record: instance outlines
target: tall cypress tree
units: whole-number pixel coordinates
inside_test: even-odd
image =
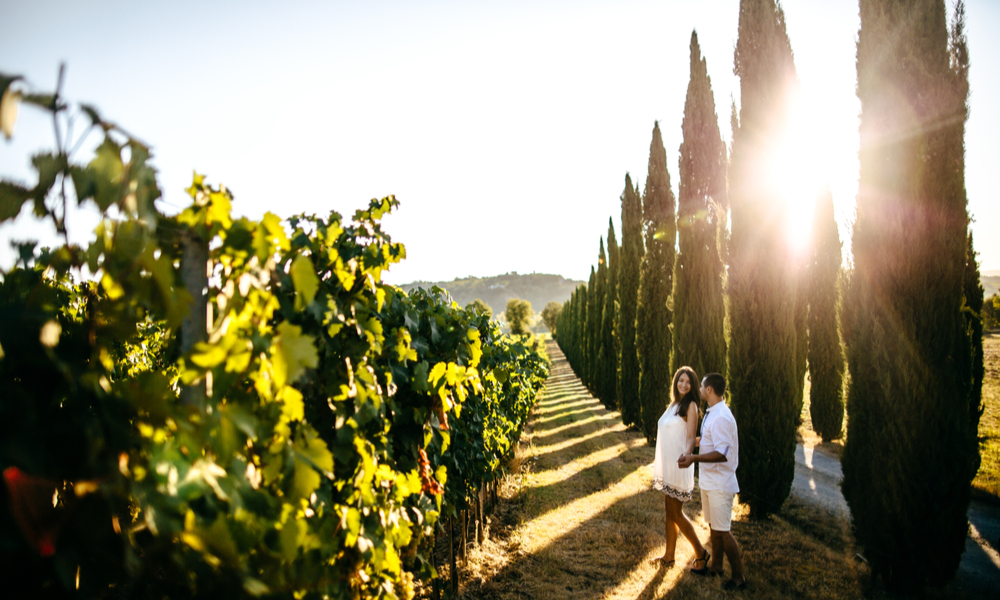
[[[962,310],[967,249],[968,213],[964,186],[963,147],[966,92],[959,84],[962,66],[949,52],[949,34],[944,0],[918,0],[904,4],[893,0],[861,0],[857,57],[858,77],[857,91],[861,104],[858,209],[853,234],[854,269],[845,304],[848,369],[851,375],[848,393],[848,432],[842,461],[844,476],[842,489],[852,513],[855,535],[876,576],[881,576],[890,589],[908,591],[942,583],[954,576],[965,546],[970,485],[975,472],[974,438],[970,410],[972,347]]]
[[[607,278],[605,286],[605,302],[602,315],[601,342],[599,354],[599,363],[602,370],[602,377],[601,400],[607,408],[612,409],[617,408],[617,368],[618,352],[615,333],[619,251],[612,220],[609,216],[608,241],[608,261]]]
[[[657,435],[657,421],[668,405],[671,387],[670,354],[672,348],[670,297],[672,291],[676,235],[675,200],[666,163],[666,157],[658,122],[654,122],[643,201],[643,212],[645,235],[645,251],[641,267],[636,313],[636,347],[640,372],[639,381],[639,401],[641,409],[641,428],[649,443],[654,443]]]
[[[593,338],[593,321],[595,317],[596,277],[595,269],[592,264],[590,276],[584,293],[585,311],[585,315],[582,325],[584,332],[585,343],[581,360],[581,367],[583,374],[583,381],[587,388],[593,393],[593,383],[592,362],[591,357],[597,341]]]
[[[985,408],[982,397],[982,386],[985,373],[983,341],[984,326],[982,320],[982,310],[984,303],[984,291],[981,281],[979,268],[971,230],[968,234],[965,275],[963,284],[966,310],[964,312],[972,345],[972,386],[969,397],[970,427],[973,433],[974,472],[978,472],[981,462],[978,433],[980,420]]]
[[[972,388],[969,393],[970,405],[970,425],[973,435],[974,473],[978,472],[980,464],[979,423],[984,410],[982,395],[982,387],[984,376],[984,360],[982,310],[984,303],[984,296],[972,233],[968,231],[964,285],[965,304],[968,309],[965,313],[972,349]],[[965,31],[965,10],[963,0],[956,3],[950,36],[949,50],[951,71],[954,81],[952,88],[956,96],[957,112],[960,117],[950,129],[950,139],[956,172],[965,174],[964,126],[969,114],[968,104],[969,88],[969,56]]]
[[[729,382],[734,414],[739,425],[740,459],[737,474],[743,499],[749,503],[751,518],[759,518],[777,510],[788,496],[793,478],[796,422],[794,361],[796,340],[794,323],[795,291],[790,277],[784,208],[778,200],[780,194],[762,173],[769,171],[767,162],[785,124],[786,102],[796,77],[791,48],[785,29],[783,11],[773,0],[741,0],[738,38],[735,55],[735,72],[740,78],[741,100],[740,127],[734,139],[730,175],[731,228],[728,281],[730,309]]]
[[[810,415],[813,428],[825,442],[841,438],[844,414],[843,391],[844,359],[838,324],[840,308],[838,282],[841,264],[842,247],[835,219],[832,195],[828,187],[826,192],[818,198],[814,213],[812,233],[813,249],[807,273],[808,288],[808,367],[811,384],[810,397]]]
[[[791,270],[792,278],[792,284],[795,294],[793,325],[795,333],[795,347],[793,373],[795,389],[795,396],[793,412],[795,416],[796,427],[802,423],[802,414],[804,407],[804,395],[805,377],[807,370],[808,342],[808,258],[804,256],[796,256]]]
[[[626,174],[624,191],[621,198],[622,206],[622,244],[620,256],[618,287],[618,299],[619,309],[618,320],[619,368],[617,376],[617,396],[624,425],[629,426],[639,423],[641,417],[638,391],[639,375],[639,367],[635,342],[636,338],[636,310],[640,271],[643,254],[642,223],[642,211],[641,200],[637,188],[633,186],[630,176]]]
[[[603,236],[601,237],[599,250],[598,265],[595,279],[594,292],[591,298],[591,303],[588,307],[590,316],[589,335],[592,341],[588,358],[590,362],[588,369],[591,374],[591,389],[594,396],[599,398],[603,385],[603,370],[599,361],[600,349],[602,340],[601,331],[607,275],[607,258],[605,252]]]
[[[682,125],[683,140],[679,150],[678,249],[673,282],[673,350],[670,369],[672,373],[682,366],[691,366],[699,376],[711,372],[726,373],[726,346],[724,329],[723,264],[719,249],[719,232],[725,233],[726,179],[726,149],[720,133],[713,94],[705,60],[701,55],[696,32],[692,32],[690,47],[691,53],[690,76]]]

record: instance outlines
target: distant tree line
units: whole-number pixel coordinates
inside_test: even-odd
[[[658,122],[654,124],[643,193],[627,173],[621,198],[620,246],[611,219],[588,283],[579,285],[559,312],[556,337],[571,366],[594,395],[653,443],[658,419],[670,401],[670,374],[681,366],[728,375],[728,398],[740,428],[740,499],[749,505],[751,519],[777,512],[789,494],[795,467],[796,428],[802,419],[806,373],[811,381],[809,411],[812,426],[825,442],[845,437],[843,491],[852,512],[855,536],[874,573],[892,590],[910,593],[954,576],[965,544],[970,485],[979,465],[978,422],[982,412],[983,328],[998,327],[1000,295],[985,300],[972,237],[964,181],[964,131],[968,113],[968,55],[963,1],[957,3],[950,23],[942,0],[920,0],[903,5],[889,0],[861,0],[857,92],[861,102],[861,170],[851,269],[842,267],[842,248],[830,190],[792,201],[814,204],[810,247],[796,256],[787,246],[788,203],[779,202],[781,182],[761,177],[787,123],[787,100],[798,81],[783,11],[775,0],[742,0],[735,63],[741,107],[732,102],[732,146],[722,142],[711,83],[695,32],[690,39],[690,69],[679,156],[679,195],[674,199]]]

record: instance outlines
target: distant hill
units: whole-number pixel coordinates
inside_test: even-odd
[[[982,276],[980,280],[984,290],[984,296],[988,298],[995,294],[1000,293],[1000,275],[992,275],[990,276]],[[995,271],[991,271],[988,273],[996,273]]]
[[[537,315],[547,303],[553,301],[562,303],[569,299],[574,289],[583,282],[565,278],[559,275],[543,274],[530,274],[520,275],[514,271],[506,274],[483,278],[469,277],[446,282],[430,282],[418,281],[399,286],[407,291],[419,287],[428,289],[435,285],[448,291],[456,302],[463,307],[478,298],[490,306],[495,316],[499,316],[505,309],[508,299],[517,298],[528,300]]]

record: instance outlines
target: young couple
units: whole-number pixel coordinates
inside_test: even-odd
[[[732,507],[735,494],[739,492],[736,474],[738,463],[738,432],[734,417],[723,399],[727,381],[716,372],[706,375],[699,385],[697,375],[690,367],[682,367],[673,375],[672,402],[658,422],[654,467],[654,488],[664,493],[666,510],[666,548],[664,556],[655,560],[666,568],[673,567],[678,529],[694,547],[696,557],[691,568],[692,573],[705,576],[721,576],[723,572],[723,553],[728,558],[733,576],[723,586],[726,590],[743,590],[746,586],[739,547],[730,530]],[[699,480],[703,517],[710,526],[711,553],[702,545],[690,521],[683,512],[683,503],[691,499],[694,486],[694,471],[692,464],[701,462]],[[693,454],[702,397],[708,406],[702,423],[699,454]]]

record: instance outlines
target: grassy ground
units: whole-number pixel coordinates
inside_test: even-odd
[[[1000,502],[1000,332],[995,331],[984,335],[985,373],[983,388],[983,396],[985,411],[981,418],[980,427],[980,435],[983,440],[981,447],[982,465],[972,485],[978,498]]]
[[[488,538],[481,547],[470,546],[468,560],[461,567],[461,597],[481,599],[548,598],[756,598],[887,598],[880,588],[868,589],[869,573],[866,564],[857,561],[848,523],[790,498],[779,514],[760,522],[749,521],[746,505],[736,505],[733,531],[742,548],[749,589],[741,594],[722,591],[722,579],[702,579],[685,570],[694,556],[686,540],[677,541],[677,567],[664,571],[649,562],[664,552],[663,495],[651,489],[651,468],[654,451],[637,432],[624,429],[618,412],[607,411],[585,390],[569,368],[557,346],[550,342],[548,348],[553,361],[552,373],[516,457],[513,472],[501,488],[502,501],[488,523]],[[697,495],[684,507],[703,541],[709,536]],[[962,597],[945,591],[933,591],[927,598]],[[815,437],[805,420],[799,434]]]

